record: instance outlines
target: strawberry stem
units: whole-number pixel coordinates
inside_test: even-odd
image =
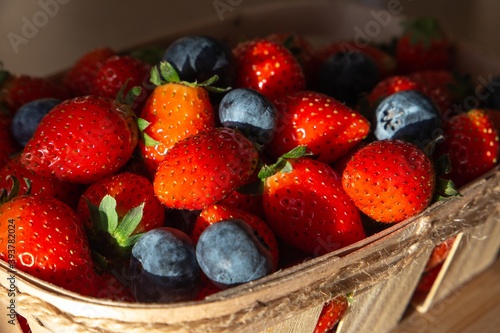
[[[264,179],[274,175],[279,172],[292,172],[292,167],[288,159],[295,159],[306,156],[311,155],[308,151],[307,146],[297,146],[288,152],[284,154],[277,159],[276,163],[269,165],[264,165],[261,169],[258,174],[259,179]]]

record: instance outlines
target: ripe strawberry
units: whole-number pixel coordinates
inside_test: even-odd
[[[349,299],[343,295],[339,295],[331,300],[325,304],[319,317],[317,323],[315,327],[314,333],[335,333],[334,329],[338,323],[343,317],[347,311],[349,307]]]
[[[238,131],[227,128],[214,128],[214,129],[190,136],[174,145],[165,156],[156,173],[154,180],[155,193],[163,204],[170,208],[197,210],[211,205],[225,198],[241,185],[245,184],[254,171],[258,161],[258,151],[246,137]]]
[[[97,48],[89,51],[81,56],[64,75],[63,80],[63,84],[71,90],[73,96],[83,96],[92,94],[92,88],[93,80],[102,64],[110,57],[116,54],[114,51],[107,47]]]
[[[424,272],[420,278],[419,282],[417,285],[415,292],[414,299],[418,300],[426,296],[433,286],[442,268],[443,264],[441,263],[429,270]]]
[[[15,75],[3,69],[0,63],[0,104],[4,104],[11,113],[15,113],[20,106],[32,101],[44,98],[54,98],[63,100],[70,97],[70,93],[64,86],[46,78],[38,77],[27,75]]]
[[[165,208],[154,194],[153,185],[149,180],[142,176],[127,172],[123,172],[102,178],[88,186],[78,202],[77,213],[87,229],[92,249],[103,257],[113,260],[128,256],[130,248],[137,239],[136,235],[164,225],[165,219]],[[95,214],[96,210],[100,214]]]
[[[242,193],[235,189],[229,196],[222,200],[217,203],[249,212],[261,218],[264,218],[264,214],[262,200],[262,196],[258,194],[254,194]]]
[[[3,111],[0,105],[0,145],[3,149],[0,149],[0,168],[5,165],[13,154],[20,152],[22,148],[19,145],[13,136],[11,130],[12,116]]]
[[[451,237],[435,246],[427,263],[424,270],[426,273],[438,265],[442,264],[447,257],[450,252],[453,245],[456,239],[456,235]]]
[[[378,103],[385,98],[391,95],[400,91],[412,90],[416,90],[421,92],[425,92],[425,85],[421,82],[408,76],[394,75],[381,80],[373,89],[367,96],[367,100],[371,109],[375,108]]]
[[[91,88],[92,94],[113,99],[120,97],[119,93],[126,97],[132,87],[144,87],[141,91],[141,95],[136,97],[134,101],[131,101],[131,106],[138,116],[148,93],[148,89],[151,66],[147,63],[127,55],[114,55],[105,60],[94,76]]]
[[[267,224],[259,217],[251,213],[231,207],[220,204],[216,204],[206,208],[201,211],[199,216],[196,221],[191,236],[195,244],[203,231],[210,225],[223,220],[232,219],[241,219],[254,229],[254,230],[270,250],[274,260],[274,269],[277,268],[279,256],[277,241],[273,232]]]
[[[144,140],[139,141],[140,150],[148,169],[153,175],[162,160],[175,143],[197,133],[211,129],[215,127],[215,114],[206,89],[211,81],[197,84],[181,81],[175,69],[168,62],[161,62],[159,73],[155,67],[152,73],[152,83],[156,85],[146,102],[140,114],[141,128]]]
[[[303,155],[300,148],[286,154],[273,165],[264,167],[259,175],[264,181],[263,203],[266,220],[277,236],[287,243],[311,255],[319,255],[333,251],[365,238],[365,234],[358,209],[344,191],[341,184],[340,175],[326,164],[306,157],[297,157]]]
[[[29,169],[43,176],[50,177],[56,177],[66,181],[77,183],[91,183],[105,176],[115,173],[128,161],[137,144],[138,138],[138,130],[133,112],[129,106],[110,99],[94,96],[84,96],[66,100],[55,107],[43,118],[33,136],[25,147],[21,156],[21,162]]]
[[[498,163],[499,149],[498,133],[487,112],[481,109],[474,109],[467,112],[451,117],[450,121],[444,123],[443,127],[444,135],[444,140],[436,146],[436,152],[437,156],[448,154],[451,162],[451,172],[444,177],[452,180],[457,187],[461,187],[493,168]]]
[[[266,147],[266,151],[275,159],[299,145],[307,146],[319,161],[329,164],[337,160],[369,134],[370,128],[369,122],[356,111],[326,95],[311,91],[303,91],[288,94],[276,100],[276,107],[279,115],[273,139]]]
[[[418,147],[410,143],[399,140],[381,140],[375,141],[360,149],[347,164],[342,175],[342,183],[345,190],[359,209],[371,218],[379,222],[392,223],[400,222],[423,211],[432,201],[436,181],[434,167],[428,156]]]
[[[235,56],[237,72],[236,77],[235,87],[242,88],[250,88],[258,91],[271,100],[271,101],[287,93],[298,91],[305,89],[306,85],[305,77],[301,66],[298,61],[290,51],[283,45],[264,39],[254,39],[241,42],[232,49]]]
[[[68,206],[55,198],[30,195],[20,195],[0,205],[0,239],[4,239],[7,244],[0,249],[0,259],[7,261],[12,269],[22,271],[48,282],[71,291],[84,295],[91,296],[95,295],[94,273],[90,250],[83,227],[76,213]]]
[[[20,193],[26,193],[28,190],[28,186],[25,180],[29,180],[29,185],[30,193],[34,195],[47,196],[54,197],[67,204],[72,208],[76,208],[76,205],[81,194],[81,189],[79,185],[72,183],[66,182],[56,178],[42,176],[28,169],[21,163],[19,154],[12,157],[0,170],[0,188],[9,189],[14,185],[13,177],[19,180],[19,189]]]
[[[448,70],[452,68],[454,59],[453,45],[444,32],[437,20],[430,18],[420,18],[406,22],[404,33],[397,41],[395,54],[397,63],[398,73],[403,74],[426,70]]]

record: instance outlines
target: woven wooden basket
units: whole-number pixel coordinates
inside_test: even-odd
[[[8,323],[11,305],[28,320],[33,332],[194,332],[289,332],[312,333],[323,304],[337,295],[354,292],[355,300],[336,332],[388,332],[398,324],[408,306],[414,306],[420,311],[426,311],[431,305],[445,297],[463,283],[486,268],[496,259],[500,245],[500,174],[498,167],[461,189],[463,196],[434,204],[418,216],[393,226],[358,243],[260,279],[213,295],[202,301],[163,305],[119,303],[80,296],[18,271],[12,273],[5,262],[0,261],[0,333],[21,332],[18,328]],[[212,21],[200,22],[167,34],[164,40],[149,41],[145,44],[167,43],[185,34],[200,33],[221,37],[233,44],[243,37],[263,35],[277,31],[292,31],[326,40],[352,38],[356,32],[355,27],[363,29],[372,22],[377,22],[371,9],[347,3],[327,1],[290,1],[285,4],[277,4],[251,9],[235,9],[235,13],[221,21],[215,14]],[[433,288],[425,299],[412,302],[412,296],[430,254],[435,245],[452,236],[457,236],[452,253],[447,259]],[[458,44],[458,67],[479,79],[500,72],[500,62],[470,46]],[[400,18],[392,15],[389,25],[381,26],[380,33],[373,37],[373,41],[383,41],[398,33]],[[15,297],[9,296],[10,283],[9,276],[15,275]]]

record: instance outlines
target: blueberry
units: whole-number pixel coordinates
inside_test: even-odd
[[[437,130],[441,129],[441,119],[439,111],[429,97],[418,91],[408,90],[392,94],[381,101],[375,111],[375,127],[374,134],[377,139],[401,139],[406,138],[414,140],[424,141],[434,139]]]
[[[486,96],[483,101],[483,107],[491,109],[500,110],[500,76],[495,76],[497,77],[493,77],[491,81],[484,87],[483,91],[483,95]]]
[[[26,103],[19,108],[14,115],[11,126],[12,133],[15,139],[21,146],[25,146],[32,136],[42,118],[55,106],[61,102],[61,100],[52,98],[43,98]]]
[[[362,94],[370,91],[380,80],[380,75],[376,64],[371,58],[363,53],[349,50],[344,52],[337,53],[328,58],[320,67],[317,80],[317,90],[330,96],[350,106],[354,106]]]
[[[246,88],[237,88],[228,92],[222,99],[219,105],[219,117],[221,124],[225,127],[237,128],[248,136],[252,140],[258,143],[263,144],[269,143],[272,139],[276,123],[276,109],[273,103],[268,100],[265,96],[255,90]]]
[[[196,296],[200,282],[201,272],[196,259],[195,249],[190,237],[181,231],[170,227],[162,227],[145,232],[133,247],[129,269],[132,293],[139,302],[154,303],[168,303],[193,300]]]
[[[203,231],[199,238],[196,248],[196,254],[198,262],[202,270],[209,279],[216,285],[221,288],[226,288],[251,281],[266,276],[272,272],[272,258],[269,249],[259,238],[250,226],[240,219],[229,219],[212,224]]]
[[[210,78],[214,75],[219,75],[219,80],[213,85],[224,88],[232,86],[235,75],[235,61],[232,53],[229,47],[222,40],[206,36],[194,35],[179,38],[169,45],[163,56],[163,60],[169,62],[177,71],[181,80],[192,82],[202,82]]]

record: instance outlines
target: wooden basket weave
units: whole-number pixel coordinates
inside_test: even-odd
[[[496,259],[500,245],[500,176],[498,167],[461,189],[463,196],[434,204],[418,216],[393,226],[362,241],[337,251],[275,273],[262,279],[217,293],[202,301],[163,305],[121,303],[83,297],[23,273],[10,271],[7,263],[0,261],[0,333],[20,332],[18,328],[7,323],[10,303],[15,302],[15,310],[27,318],[33,332],[142,332],[253,332],[312,332],[324,303],[337,295],[355,292],[355,302],[337,329],[337,333],[356,332],[387,332],[397,325],[412,300],[412,295],[434,246],[448,237],[458,235],[454,251],[448,258],[441,274],[429,296],[424,300],[413,304],[420,311],[424,311],[469,279],[486,268]],[[353,27],[364,27],[375,20],[371,9],[342,2],[322,1],[290,1],[285,4],[275,4],[254,9],[236,9],[235,14],[222,21],[216,17],[211,21],[202,22],[167,34],[164,40],[147,42],[167,44],[178,37],[196,32],[221,37],[232,44],[243,37],[263,35],[277,31],[292,31],[329,40],[352,38],[355,31]],[[458,66],[478,78],[500,73],[500,62],[464,44],[458,44]],[[381,28],[374,41],[386,40],[399,32],[400,17],[393,16],[390,24]],[[15,299],[8,295],[10,274],[15,274]]]

